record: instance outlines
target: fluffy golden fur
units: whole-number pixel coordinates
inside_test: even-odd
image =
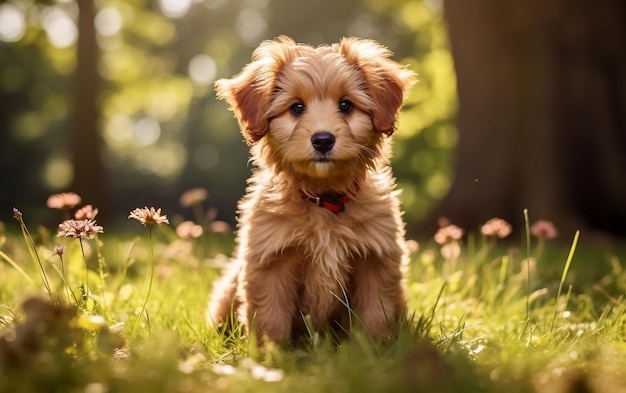
[[[236,257],[231,268],[215,286],[209,314],[214,324],[227,323],[235,313],[248,329],[254,328],[259,337],[283,343],[305,332],[303,316],[309,315],[314,329],[321,331],[328,327],[337,331],[347,331],[351,324],[364,329],[374,337],[384,338],[397,321],[405,305],[403,270],[407,256],[398,194],[389,164],[389,136],[394,132],[397,114],[414,79],[413,73],[391,59],[388,49],[373,41],[346,37],[336,44],[316,47],[298,44],[286,36],[262,43],[254,52],[251,61],[235,78],[216,81],[217,96],[228,102],[234,111],[245,139],[251,146],[252,160],[256,167],[249,181],[247,192],[240,202]],[[308,200],[320,195],[346,196],[345,210],[335,213]]]

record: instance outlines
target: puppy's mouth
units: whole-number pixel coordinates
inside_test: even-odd
[[[320,157],[316,157],[311,160],[315,163],[332,163],[333,161],[333,159],[327,156],[322,156]]]
[[[337,168],[337,161],[328,156],[324,155],[325,156],[319,155],[318,156],[307,158],[309,159],[302,160],[296,165],[294,167],[297,171],[312,177],[320,178],[324,178],[330,176],[335,172]]]

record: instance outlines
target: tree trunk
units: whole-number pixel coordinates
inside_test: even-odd
[[[98,48],[94,23],[94,2],[90,0],[78,0],[79,13],[78,28],[79,32],[77,48],[77,65],[73,87],[74,95],[74,103],[69,142],[74,170],[74,177],[71,191],[75,192],[81,196],[84,204],[91,204],[98,208],[100,221],[105,221],[109,212],[108,197],[105,175],[101,155],[101,139],[98,129],[98,111],[96,102],[99,86],[99,76],[97,70]]]
[[[625,1],[621,0],[592,1],[588,0],[446,0],[445,12],[457,75],[459,104],[458,123],[460,136],[455,165],[455,181],[448,195],[434,211],[429,225],[439,216],[445,216],[458,225],[473,230],[492,216],[502,217],[522,228],[523,209],[528,208],[531,220],[550,219],[565,233],[588,229],[624,235],[626,231],[626,47]]]

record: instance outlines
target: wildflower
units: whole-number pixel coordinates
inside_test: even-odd
[[[70,192],[66,193],[55,194],[50,196],[47,201],[47,207],[61,210],[74,208],[76,206],[82,201],[81,197],[75,193]]]
[[[500,218],[496,218],[489,219],[481,228],[481,232],[484,236],[493,237],[504,238],[510,235],[512,231],[511,225],[506,221]]]
[[[441,245],[447,244],[451,241],[456,241],[461,239],[464,233],[463,229],[453,224],[449,224],[449,225],[442,227],[438,230],[434,236],[435,242]]]
[[[103,226],[98,226],[94,220],[71,220],[66,220],[59,225],[58,230],[57,236],[61,237],[62,236],[72,238],[78,238],[80,239],[85,238],[90,239],[94,237],[97,233],[103,233]]]
[[[441,254],[444,258],[449,260],[456,259],[460,256],[461,252],[461,248],[458,242],[454,240],[447,243],[442,246],[440,252]]]
[[[539,238],[552,239],[556,237],[558,233],[554,225],[549,221],[543,220],[539,220],[532,225],[530,229],[531,234]]]
[[[232,230],[231,229],[229,224],[223,221],[212,221],[208,226],[209,231],[215,233],[228,233]]]
[[[198,204],[204,201],[208,196],[208,192],[203,188],[193,188],[184,192],[180,197],[179,202],[182,207],[190,207]]]
[[[161,215],[161,208],[155,210],[155,207],[146,207],[142,208],[137,208],[130,212],[129,218],[135,219],[141,222],[145,226],[151,226],[155,224],[169,224],[169,222],[166,215]]]
[[[203,228],[199,225],[196,224],[191,221],[185,221],[176,227],[176,234],[180,237],[184,239],[197,238],[201,236],[203,232]]]
[[[98,213],[98,209],[97,208],[93,208],[92,205],[87,205],[83,207],[76,211],[74,215],[76,219],[81,220],[87,219],[90,220],[94,220]]]
[[[419,244],[416,240],[412,239],[407,239],[406,244],[408,250],[411,255],[419,250]]]
[[[63,236],[67,238],[77,238],[80,244],[82,256],[85,263],[85,279],[84,286],[81,284],[82,299],[86,302],[90,296],[89,293],[90,290],[88,278],[88,267],[85,255],[84,245],[82,239],[84,238],[89,239],[94,238],[97,233],[103,233],[103,227],[96,225],[96,220],[87,220],[89,219],[79,220],[70,219],[64,221],[59,225],[57,235],[59,237]],[[64,270],[63,266],[63,275],[65,275]],[[59,255],[62,261],[61,253]],[[77,302],[79,301],[75,298]]]
[[[13,216],[17,221],[21,223],[23,222],[22,218],[22,214],[18,209],[14,207],[12,211],[13,211]]]
[[[55,246],[53,250],[54,255],[62,256],[64,254],[65,250],[65,246],[61,245],[57,245],[59,246]]]
[[[144,226],[148,226],[150,242],[150,250],[151,260],[148,290],[141,309],[139,316],[136,320],[130,335],[130,340],[134,339],[136,331],[146,311],[147,304],[151,293],[154,275],[155,267],[154,248],[152,236],[152,226],[155,224],[164,224],[162,223],[170,224],[166,216],[161,214],[161,208],[157,209],[153,207],[146,207],[142,208],[137,208],[130,212],[129,219],[132,218],[141,222]]]

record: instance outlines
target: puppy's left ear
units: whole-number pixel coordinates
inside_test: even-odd
[[[396,130],[396,117],[402,105],[405,96],[416,80],[414,73],[398,63],[390,59],[391,53],[388,49],[375,41],[352,38],[343,38],[340,44],[341,52],[347,61],[363,73],[371,103],[370,111],[375,129],[389,136]]]

